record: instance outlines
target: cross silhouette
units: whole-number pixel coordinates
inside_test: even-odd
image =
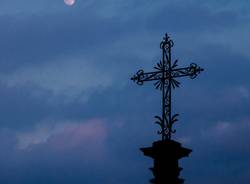
[[[177,118],[179,114],[174,114],[172,117],[172,89],[174,89],[180,85],[180,82],[175,79],[178,78],[188,76],[192,79],[196,78],[199,73],[204,70],[195,63],[191,63],[189,67],[177,68],[178,59],[177,61],[176,59],[172,65],[171,49],[174,45],[174,43],[166,33],[165,36],[160,44],[160,48],[162,49],[162,60],[153,68],[157,71],[149,72],[144,72],[143,70],[139,70],[131,79],[139,85],[143,85],[146,81],[155,81],[154,85],[156,89],[162,90],[162,116],[155,116],[156,120],[155,124],[160,124],[161,130],[157,132],[162,136],[162,140],[171,139],[171,134],[177,132],[172,127],[174,123],[179,120]]]

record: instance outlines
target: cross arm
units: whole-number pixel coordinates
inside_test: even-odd
[[[139,70],[131,79],[132,80],[138,84],[139,85],[144,85],[142,84],[146,81],[151,81],[158,80],[162,78],[162,71],[148,72],[145,73],[143,70]]]
[[[196,78],[199,73],[203,71],[204,71],[204,69],[200,67],[196,64],[195,63],[191,63],[189,67],[180,68],[176,69],[172,69],[172,74],[170,75],[174,78],[182,77],[187,76],[188,76],[192,79]]]

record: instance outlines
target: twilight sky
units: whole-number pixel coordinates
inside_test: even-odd
[[[207,1],[199,0],[125,0],[78,0],[74,6],[66,6],[62,0],[24,0],[0,1],[0,154],[0,183],[10,184],[130,184],[147,183],[152,176],[148,169],[153,163],[139,151],[140,147],[148,146],[160,137],[156,134],[158,128],[154,123],[154,116],[160,114],[160,94],[150,83],[140,87],[130,81],[130,77],[139,69],[151,70],[161,56],[159,44],[166,31],[176,43],[173,49],[174,58],[179,60],[179,66],[186,66],[195,61],[206,70],[194,80],[182,79],[182,87],[174,91],[174,110],[181,115],[176,126],[177,132],[174,137],[193,151],[189,158],[182,159],[181,164],[184,168],[182,175],[188,184],[230,184],[249,183],[250,177],[250,83],[249,79],[250,63],[250,10],[250,2],[246,0],[211,0]]]

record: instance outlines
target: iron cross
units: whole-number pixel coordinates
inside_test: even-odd
[[[179,120],[177,118],[179,114],[172,115],[171,103],[172,99],[172,89],[179,87],[180,83],[177,78],[188,76],[192,79],[196,78],[199,73],[204,70],[195,63],[191,63],[189,67],[177,68],[178,60],[175,60],[172,65],[171,49],[174,45],[174,43],[167,34],[166,34],[160,44],[160,47],[162,51],[162,59],[157,64],[154,68],[157,71],[149,72],[144,72],[143,70],[139,70],[131,79],[139,85],[143,85],[146,81],[154,81],[155,88],[161,90],[162,94],[162,113],[161,117],[159,116],[155,116],[156,120],[155,124],[160,124],[161,130],[157,132],[162,136],[162,140],[171,139],[171,134],[177,132],[172,127],[174,123]]]

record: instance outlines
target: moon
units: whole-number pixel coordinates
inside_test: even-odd
[[[69,6],[73,6],[75,4],[75,0],[64,0],[64,3]]]

